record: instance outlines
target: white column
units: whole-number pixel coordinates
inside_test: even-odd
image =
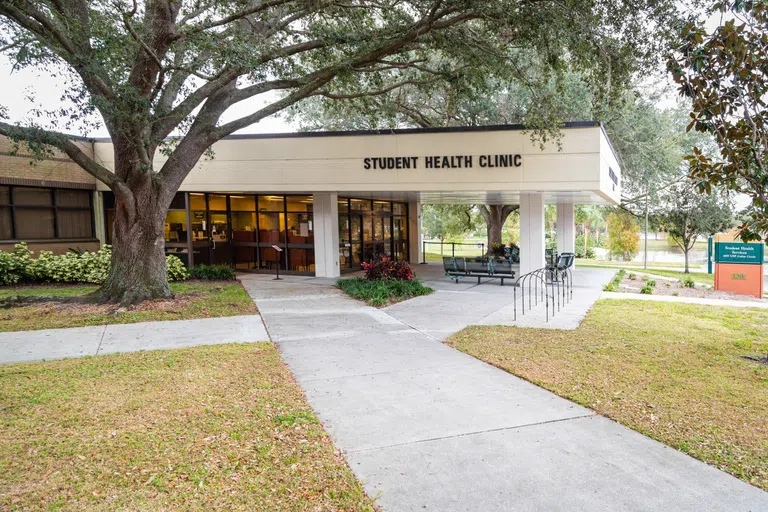
[[[574,207],[573,202],[560,200],[557,204],[557,249],[558,253],[575,252],[575,230]]]
[[[338,193],[313,193],[314,246],[315,254],[315,277],[335,278],[340,276],[338,216]]]
[[[98,191],[93,191],[93,210],[94,218],[95,236],[99,241],[101,246],[106,243],[106,222],[104,210],[103,193]]]
[[[419,201],[408,201],[408,229],[409,251],[409,256],[410,264],[419,264],[422,260],[422,251],[421,214],[421,205]]]
[[[545,261],[544,199],[542,194],[534,193],[530,194],[522,194],[520,201],[520,275],[544,267]]]

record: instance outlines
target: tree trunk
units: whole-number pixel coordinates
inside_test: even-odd
[[[125,305],[135,304],[148,299],[174,297],[168,284],[165,251],[164,224],[168,206],[151,182],[141,186],[134,186],[130,198],[116,194],[115,215],[112,232],[112,254],[111,267],[107,280],[91,297],[99,302],[115,302]]]
[[[488,246],[489,252],[494,244],[502,244],[502,229],[505,222],[508,217],[518,207],[507,205],[479,205],[479,210],[486,223]]]
[[[684,247],[684,252],[685,268],[684,273],[689,273],[689,249],[685,248]]]
[[[590,232],[590,231],[585,225],[584,230],[584,258],[587,258],[588,246],[588,239]]]

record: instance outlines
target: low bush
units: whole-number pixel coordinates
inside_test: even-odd
[[[36,258],[24,242],[15,245],[12,252],[0,252],[0,285],[14,285],[22,282],[33,283],[86,283],[101,284],[107,279],[111,262],[111,246],[105,245],[95,252],[83,251],[70,251],[64,254],[56,255],[49,251],[40,251]],[[166,262],[169,280],[174,281],[187,279],[187,271],[182,261],[174,255],[167,255]]]
[[[643,294],[652,294],[653,292],[653,287],[647,284],[640,288],[640,293]]]
[[[188,270],[189,278],[207,280],[236,280],[235,272],[231,267],[224,265],[196,265]]]
[[[652,288],[655,288],[657,284],[657,282],[656,281],[652,279],[648,279],[646,282],[646,285]]]
[[[628,275],[628,279],[633,280],[637,280],[637,274],[633,273],[631,273]]]
[[[368,262],[363,262],[361,265],[365,273],[365,279],[370,281],[381,280],[388,280],[411,281],[415,280],[415,274],[407,262],[395,260],[386,256],[382,256],[379,260]]]
[[[604,291],[611,292],[615,291],[618,289],[626,274],[626,271],[622,269],[617,272],[608,284],[606,284],[603,288]]]
[[[695,282],[692,276],[686,276],[680,280],[680,284],[684,287],[689,288],[694,288],[695,286]]]
[[[392,303],[418,296],[430,294],[433,290],[414,279],[410,280],[400,280],[390,279],[370,280],[363,278],[350,278],[337,281],[337,286],[348,295],[355,298],[366,301],[370,305],[376,307],[382,307]]]

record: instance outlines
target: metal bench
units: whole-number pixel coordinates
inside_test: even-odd
[[[507,260],[497,262],[492,259],[471,259],[448,257],[444,257],[443,260],[444,269],[447,276],[457,284],[462,277],[475,277],[480,285],[483,278],[496,279],[500,279],[500,285],[504,286],[504,279],[513,279],[515,274],[511,267],[511,263]]]

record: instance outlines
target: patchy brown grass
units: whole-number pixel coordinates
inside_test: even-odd
[[[101,305],[70,302],[61,299],[82,296],[96,290],[96,286],[27,286],[0,288],[0,303],[7,302],[14,305],[0,307],[0,332],[31,330],[152,321],[244,315],[257,313],[255,305],[239,282],[190,281],[170,284],[176,298],[145,301],[138,305],[122,308],[114,304]],[[36,302],[13,304],[13,297]]]
[[[0,366],[0,510],[315,510],[349,510],[372,509],[372,505],[308,405],[302,393],[271,343],[222,345]]]
[[[575,331],[489,326],[470,327],[450,338],[448,344],[583,405],[768,491],[768,367],[741,356],[768,354],[768,311],[763,310],[621,300],[604,300],[597,303],[579,328]]]

